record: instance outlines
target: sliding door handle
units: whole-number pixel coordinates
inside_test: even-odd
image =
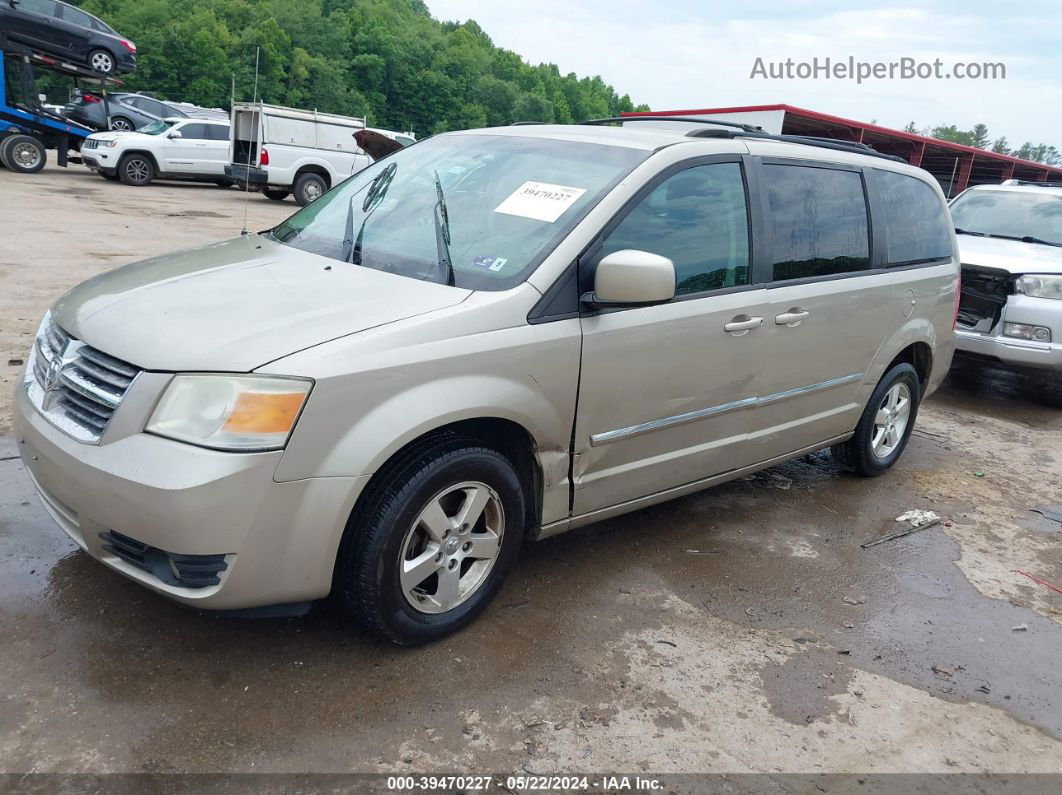
[[[742,334],[761,326],[763,321],[763,317],[756,317],[738,316],[723,326],[725,332],[736,334]]]
[[[777,325],[795,325],[810,317],[810,312],[805,310],[793,310],[780,314],[776,316],[775,321]]]

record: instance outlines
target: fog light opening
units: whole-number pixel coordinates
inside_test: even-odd
[[[1006,322],[1004,326],[1004,336],[1038,342],[1045,343],[1049,343],[1053,340],[1050,328],[1026,324]]]

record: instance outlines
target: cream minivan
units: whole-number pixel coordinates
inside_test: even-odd
[[[922,399],[942,381],[952,358],[959,269],[945,199],[928,173],[860,147],[702,124],[683,131],[597,125],[525,125],[439,135],[399,151],[361,171],[272,230],[129,265],[89,280],[61,297],[45,318],[16,393],[16,431],[22,457],[50,514],[82,549],[113,569],[178,602],[202,608],[296,613],[330,594],[364,625],[402,644],[429,641],[466,624],[495,597],[526,539],[538,539],[686,494],[825,447],[861,476],[883,473],[902,455]]]

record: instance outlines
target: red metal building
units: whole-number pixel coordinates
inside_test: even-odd
[[[757,124],[770,133],[818,136],[866,143],[881,152],[898,156],[934,174],[949,197],[956,195],[968,186],[980,184],[996,184],[1012,178],[1034,181],[1062,181],[1062,167],[1050,166],[984,150],[783,104],[627,113],[623,116],[680,116]]]

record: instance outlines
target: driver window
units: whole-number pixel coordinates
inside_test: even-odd
[[[717,163],[690,168],[673,175],[662,182],[631,211],[603,243],[602,256],[624,249],[643,250],[672,259],[676,271],[676,296],[745,285],[749,283],[749,229],[744,182],[740,163]]]

